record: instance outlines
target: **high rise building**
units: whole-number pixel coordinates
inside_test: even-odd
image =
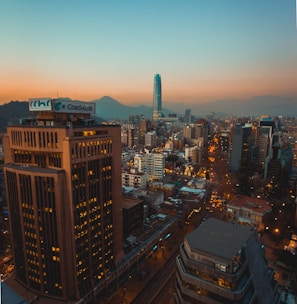
[[[264,168],[264,164],[267,157],[271,149],[272,143],[272,127],[270,126],[259,126],[257,129],[257,143],[259,147],[259,152],[258,163],[260,167],[260,168]]]
[[[37,115],[35,119],[23,119],[20,125],[9,125],[3,140],[5,155],[4,169],[15,263],[15,274],[18,281],[27,288],[43,296],[66,301],[80,299],[91,293],[99,285],[105,283],[108,276],[123,256],[122,237],[121,180],[121,131],[118,125],[97,125],[90,115],[95,112],[95,104],[76,102],[60,99],[53,100],[49,99],[29,99],[29,110]]]
[[[153,109],[153,120],[156,121],[157,121],[163,116],[162,111],[162,95],[161,82],[161,78],[159,74],[156,74],[154,78],[154,82]]]
[[[191,123],[191,117],[192,119],[191,114],[191,109],[186,109],[185,111],[184,122],[187,123]]]
[[[293,153],[290,142],[289,142],[288,138],[281,133],[277,132],[272,135],[272,146],[269,152],[269,154],[265,160],[264,171],[264,178],[266,178],[274,180],[274,187],[282,180],[288,180],[290,173],[292,169],[293,157]]]
[[[130,123],[125,124],[127,123],[121,125],[121,140],[122,144],[130,148],[135,147],[133,146],[138,145],[139,141],[139,131],[137,127],[134,124]]]
[[[247,125],[243,125],[239,123],[234,126],[232,133],[232,141],[231,162],[231,169],[235,171],[238,171],[240,167],[241,161],[243,160],[247,161],[249,159],[250,155],[250,151],[252,144],[252,130],[251,126]]]
[[[176,285],[175,303],[259,303],[266,304],[279,303],[279,295],[277,289],[277,285],[273,278],[273,270],[269,268],[267,262],[264,257],[264,246],[261,245],[257,231],[247,226],[235,225],[218,220],[214,218],[210,218],[197,228],[186,236],[184,242],[180,247],[180,254],[177,258]]]

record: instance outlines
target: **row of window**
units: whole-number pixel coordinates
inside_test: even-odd
[[[39,132],[34,131],[18,130],[13,130],[12,129],[11,134],[12,145],[18,146],[22,146],[36,148],[58,148],[58,136],[57,132],[45,132],[37,131]]]
[[[73,159],[84,158],[92,156],[97,156],[101,154],[108,154],[112,153],[112,142],[111,138],[106,140],[98,140],[83,142],[76,143],[72,145],[71,151],[72,157]]]
[[[37,153],[33,153],[29,151],[21,150],[15,150],[14,153],[14,162],[16,163],[31,164],[35,164],[39,166],[39,167],[43,167],[50,166],[60,168],[62,167],[62,153],[43,153],[39,152]]]

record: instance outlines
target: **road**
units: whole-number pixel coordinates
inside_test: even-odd
[[[171,276],[168,277],[167,280],[166,284],[163,286],[162,287],[150,303],[159,304],[165,304],[163,303],[169,304],[173,304],[174,302],[174,294],[175,292],[174,287],[176,278],[176,274],[174,270],[171,275]]]
[[[176,250],[176,251],[168,260],[164,265],[163,269],[157,272],[151,279],[146,286],[134,299],[131,304],[143,303],[141,304],[162,303],[168,303],[172,302],[173,298],[172,287],[172,281],[175,277],[176,263],[176,257],[180,251]],[[169,299],[169,301],[161,301],[164,297]],[[171,295],[171,300],[170,298]]]

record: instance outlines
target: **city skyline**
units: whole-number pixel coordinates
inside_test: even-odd
[[[282,1],[275,0],[251,1],[244,3],[232,0],[223,3],[217,0],[180,2],[176,1],[151,1],[145,4],[134,1],[120,3],[97,1],[89,1],[87,5],[75,3],[69,1],[41,3],[33,0],[30,5],[21,1],[3,3],[0,15],[0,32],[2,39],[0,54],[2,59],[0,73],[0,104],[14,100],[26,100],[32,97],[55,97],[60,96],[87,101],[93,100],[108,95],[128,105],[151,104],[153,99],[152,78],[157,73],[162,75],[164,102],[191,104],[231,98],[246,99],[263,95],[296,96],[297,59],[296,4],[294,0]]]

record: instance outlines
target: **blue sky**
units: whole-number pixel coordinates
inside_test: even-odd
[[[297,95],[296,85],[297,75],[297,59],[296,4],[294,0],[201,0],[169,1],[165,0],[137,1],[67,1],[39,1],[35,0],[21,1],[0,1],[0,35],[1,39],[0,58],[0,102],[46,96],[53,97],[57,95],[88,100],[99,98],[104,95],[109,95],[127,104],[151,102],[154,73],[162,74],[163,99],[168,101],[199,102],[224,98],[247,98],[257,95]]]

